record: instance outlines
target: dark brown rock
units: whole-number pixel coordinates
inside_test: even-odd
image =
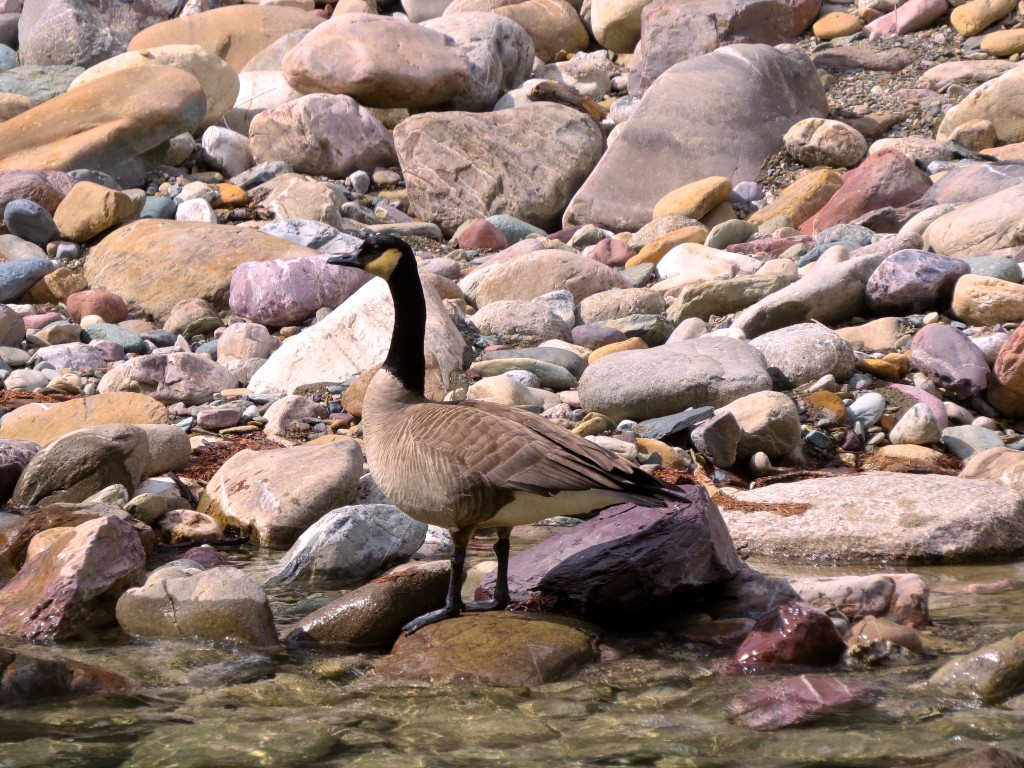
[[[815,674],[796,677],[764,684],[735,697],[728,706],[728,715],[738,724],[755,730],[772,731],[785,727],[806,723],[832,714],[865,708],[872,705],[879,697],[870,687],[845,681],[833,676]]]
[[[866,299],[868,308],[878,313],[907,314],[948,308],[957,279],[970,271],[970,267],[965,260],[945,258],[923,250],[907,249],[889,255],[873,272],[866,285]]]
[[[798,602],[782,605],[761,617],[735,653],[735,662],[746,667],[757,667],[761,665],[789,664],[818,666],[831,664],[837,661],[845,650],[846,645],[830,618],[823,612],[808,604]]]
[[[596,643],[589,628],[579,622],[525,616],[506,613],[484,613],[467,615],[427,626],[410,636],[400,636],[390,655],[382,659],[375,667],[376,673],[400,679],[419,679],[439,683],[466,682],[511,687],[532,687],[564,678],[597,657]]]
[[[4,648],[0,648],[0,706],[13,706],[29,704],[50,699],[84,695],[119,693],[129,691],[132,685],[128,680],[113,672],[82,663]]]
[[[664,508],[645,507],[628,503],[604,509],[597,517],[560,533],[510,560],[509,584],[513,601],[534,608],[614,621],[634,617],[674,599],[694,600],[702,588],[728,580],[740,570],[741,562],[717,508],[698,485],[679,488],[689,499],[675,502]],[[494,583],[493,576],[486,578],[477,592],[477,599],[489,599]]]
[[[920,329],[914,336],[910,350],[911,361],[914,367],[923,372],[937,385],[944,388],[954,396],[964,398],[974,396],[986,388],[989,382],[989,368],[981,349],[959,331],[945,324],[932,324]]]
[[[26,640],[49,642],[72,639],[87,629],[105,626],[113,621],[116,601],[124,591],[140,582],[145,564],[145,553],[137,533],[130,524],[114,516],[105,516],[64,533],[47,549],[29,560],[21,570],[0,592],[0,634]]]
[[[359,588],[351,591],[283,630],[282,641],[294,644],[337,644],[352,647],[377,647],[393,643],[406,623],[423,614],[443,606],[451,570],[448,561],[405,564]]]
[[[27,512],[14,524],[0,531],[0,556],[6,559],[16,567],[20,567],[24,562],[28,545],[32,538],[42,531],[60,527],[74,527],[112,512],[119,508],[104,504],[85,505],[57,503]]]

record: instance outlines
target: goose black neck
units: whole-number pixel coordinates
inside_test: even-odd
[[[425,375],[424,346],[426,318],[426,307],[414,257],[403,253],[388,282],[395,308],[395,321],[389,351],[382,367],[400,380],[404,387],[423,396]]]

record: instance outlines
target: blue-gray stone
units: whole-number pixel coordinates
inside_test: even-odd
[[[279,219],[260,226],[260,231],[273,236],[313,249],[319,249],[333,240],[340,234],[339,230],[328,224],[314,220],[292,219]]]
[[[980,256],[970,258],[965,260],[969,266],[971,274],[988,276],[1018,284],[1021,283],[1022,278],[1020,265],[1012,259],[998,256]]]
[[[396,507],[388,504],[349,505],[331,511],[302,534],[282,559],[279,573],[267,581],[267,585],[292,582],[309,582],[339,584],[361,583],[388,567],[406,560],[416,552],[426,539],[427,525],[412,519]]]
[[[0,303],[10,302],[20,298],[38,281],[58,267],[55,263],[47,259],[24,259],[16,261],[0,263]]]
[[[982,427],[970,425],[948,427],[942,431],[941,442],[947,450],[962,459],[966,460],[976,453],[992,448],[1005,446],[997,432]]]
[[[764,191],[756,182],[750,181],[740,182],[734,186],[730,194],[729,199],[729,203],[751,206],[757,201],[764,199],[765,195]]]
[[[840,223],[827,228],[816,235],[815,243],[819,245],[842,243],[853,243],[857,248],[871,243],[872,238],[875,234],[871,229],[858,225],[846,223]]]
[[[520,241],[532,234],[546,235],[547,234],[544,230],[530,224],[510,215],[504,214],[497,214],[487,218],[488,221],[496,227],[503,234],[510,245]]]
[[[26,65],[0,72],[0,92],[18,94],[30,98],[36,106],[67,91],[72,81],[85,71],[82,67],[67,65],[56,65],[50,66]]]
[[[45,208],[35,201],[24,199],[16,199],[9,202],[3,211],[3,222],[9,232],[27,241],[43,246],[52,241],[59,239],[59,233],[52,216]]]
[[[173,346],[177,339],[176,334],[162,329],[154,329],[140,334],[144,340],[152,342],[157,348]]]
[[[797,259],[797,267],[803,267],[815,261],[828,249],[838,245],[843,247],[850,251],[862,246],[853,241],[837,241],[816,245]]]
[[[632,287],[642,287],[648,284],[651,280],[655,271],[655,265],[650,263],[643,263],[632,267],[623,269],[622,274],[629,282]]]
[[[16,51],[7,45],[0,45],[0,71],[7,71],[19,66],[18,56]]]
[[[664,344],[674,330],[674,325],[665,316],[650,314],[632,314],[624,317],[605,321],[602,325],[622,332],[628,338],[639,338],[645,342],[648,347],[658,346]]]
[[[114,324],[104,323],[98,323],[82,330],[90,340],[105,340],[118,344],[126,352],[145,354],[149,349],[144,338],[138,333]]]
[[[97,184],[116,191],[121,191],[122,187],[112,176],[104,172],[98,170],[86,168],[70,170],[68,174],[71,178],[77,181],[86,181]]]
[[[140,215],[141,219],[163,219],[174,220],[177,208],[177,204],[169,197],[157,196],[147,196]]]
[[[214,339],[202,343],[195,349],[195,353],[202,354],[210,354],[215,361],[217,357],[218,341]]]
[[[229,183],[248,191],[280,175],[294,171],[288,164],[281,161],[267,161],[259,164],[229,179]]]
[[[643,421],[638,424],[635,430],[637,436],[647,438],[661,440],[691,429],[714,415],[714,408],[709,406],[701,406],[681,412]]]
[[[78,258],[81,252],[78,244],[71,242],[59,242],[56,247],[55,258],[59,261],[70,261]]]
[[[586,361],[571,351],[555,347],[535,347],[531,348],[509,349],[496,350],[484,353],[483,360],[489,360],[515,358],[529,358],[550,363],[564,368],[577,378],[581,376],[587,365]]]

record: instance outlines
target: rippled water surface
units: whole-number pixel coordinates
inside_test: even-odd
[[[728,653],[667,640],[644,643],[636,654],[590,667],[573,679],[529,690],[395,685],[371,675],[373,655],[284,650],[273,654],[176,642],[131,641],[116,632],[59,648],[61,654],[120,672],[140,685],[134,695],[90,698],[0,711],[0,768],[55,766],[62,768],[228,768],[312,766],[766,766],[924,766],[992,742],[1024,754],[1024,711],[946,700],[920,683],[951,653],[965,651],[1024,629],[1024,589],[993,595],[964,594],[963,587],[971,583],[1024,578],[1024,563],[983,566],[916,568],[931,584],[933,627],[923,634],[936,657],[872,670],[832,670],[878,687],[885,695],[877,706],[811,725],[765,734],[731,725],[723,713],[732,696],[772,678],[722,675],[719,670]],[[271,595],[282,626],[335,595],[296,595],[281,591]],[[878,571],[869,568],[821,569],[752,563],[772,575],[832,575]],[[260,581],[272,572],[273,559],[254,555],[243,568]]]

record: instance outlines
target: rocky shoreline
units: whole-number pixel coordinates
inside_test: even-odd
[[[133,641],[372,654],[374,679],[535,688],[620,662],[653,637],[719,650],[721,674],[775,672],[732,699],[726,717],[743,728],[768,731],[876,706],[886,695],[843,671],[928,664],[930,691],[964,705],[1018,707],[1024,632],[955,653],[929,619],[929,585],[913,565],[1000,562],[1024,555],[1024,236],[1024,117],[1019,112],[1024,34],[1017,6],[996,0],[918,0],[679,2],[412,0],[390,9],[355,0],[324,8],[309,1],[231,5],[142,1],[113,9],[89,0],[24,0],[0,12],[0,19],[0,337],[0,637],[0,703],[9,706],[79,695],[147,690],[141,682],[60,655],[61,646],[113,628]],[[427,307],[427,395],[438,400],[476,399],[529,409],[686,489],[686,499],[661,510],[620,504],[583,521],[558,518],[522,533],[509,572],[516,612],[457,618],[400,638],[401,625],[444,601],[451,538],[394,508],[364,470],[361,399],[389,344],[395,310],[383,281],[325,262],[376,232],[402,236],[416,248]],[[786,564],[872,564],[877,573],[819,578],[768,578],[743,562],[750,556]],[[315,600],[315,610],[276,616],[267,594],[283,588]],[[240,568],[248,552],[285,552],[263,584]],[[481,562],[463,592],[487,600],[494,578]],[[1010,582],[978,585],[979,592],[1020,589]]]

